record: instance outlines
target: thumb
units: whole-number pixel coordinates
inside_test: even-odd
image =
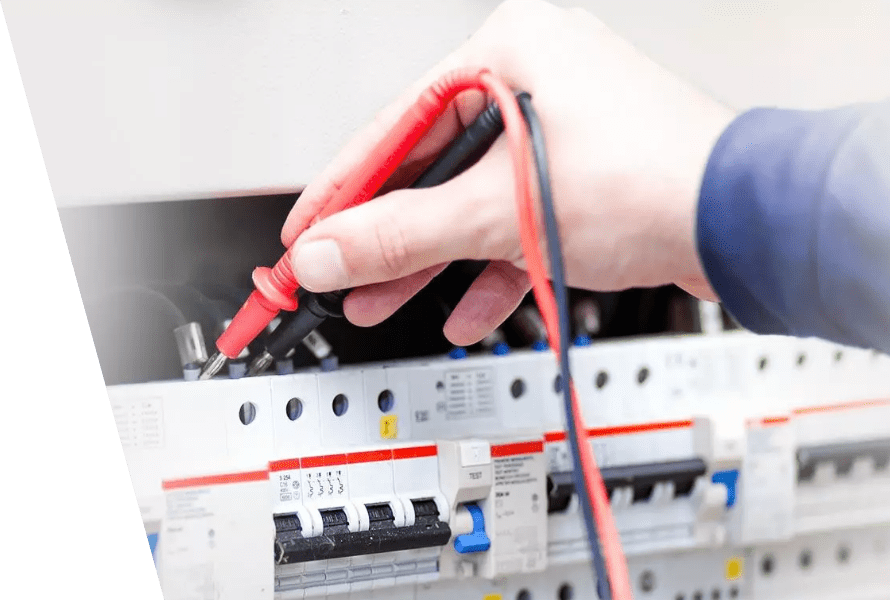
[[[398,279],[437,265],[463,259],[482,260],[498,260],[508,253],[511,228],[503,226],[511,203],[497,197],[512,190],[511,184],[499,185],[501,178],[480,163],[455,179],[433,188],[398,190],[364,204],[333,215],[311,227],[298,238],[293,249],[293,268],[298,281],[307,291],[322,292],[351,288]]]

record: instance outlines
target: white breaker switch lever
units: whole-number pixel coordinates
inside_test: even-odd
[[[448,503],[452,517],[450,525],[456,537],[452,544],[445,548],[440,559],[440,572],[443,577],[463,577],[475,575],[477,571],[476,555],[489,549],[489,540],[485,534],[483,512],[479,505],[489,497],[493,482],[492,458],[490,444],[483,440],[459,440],[438,443],[440,478],[441,489]]]

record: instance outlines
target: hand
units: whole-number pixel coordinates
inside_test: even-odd
[[[515,205],[512,167],[503,136],[480,162],[458,177],[436,188],[393,191],[310,226],[310,221],[351,168],[382,137],[419,93],[440,75],[458,67],[487,68],[515,89],[530,92],[544,128],[568,285],[602,292],[674,283],[703,298],[715,299],[699,262],[695,240],[695,214],[700,183],[712,147],[735,114],[647,59],[584,10],[564,10],[538,0],[511,0],[502,4],[469,40],[380,113],[303,192],[284,226],[282,240],[288,246],[295,242],[294,270],[304,288],[319,292],[356,287],[343,304],[347,318],[358,325],[371,326],[385,320],[455,259],[491,260],[457,306],[444,328],[451,343],[463,346],[477,342],[508,318],[530,288],[523,266]],[[481,92],[462,93],[407,160],[400,173],[416,172],[478,115],[489,101]]]

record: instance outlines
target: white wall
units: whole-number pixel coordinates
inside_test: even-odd
[[[407,84],[466,38],[498,3],[494,0],[379,0],[375,1],[283,0],[2,0],[54,192],[61,206],[145,200],[217,196],[275,188],[297,189],[322,168],[348,136]],[[764,103],[816,107],[890,96],[890,1],[788,1],[780,2],[681,0],[579,1],[558,3],[585,5],[655,58],[738,108]]]

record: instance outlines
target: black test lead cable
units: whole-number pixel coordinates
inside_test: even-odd
[[[581,436],[575,429],[574,409],[571,397],[571,381],[569,356],[570,338],[570,319],[564,261],[553,199],[544,135],[538,116],[533,107],[530,95],[521,93],[518,98],[520,108],[529,130],[539,185],[547,244],[551,267],[551,278],[558,312],[560,352],[559,363],[562,392],[568,431],[568,439],[573,461],[573,478],[586,524],[599,597],[605,600],[611,600],[608,575],[601,548],[592,505],[589,501],[590,494],[581,470],[580,447]]]
[[[575,467],[573,473],[585,520],[600,597],[608,600],[611,596],[608,586],[608,578],[601,552],[598,535],[588,497],[585,481],[580,471],[578,436],[575,431],[570,389],[571,378],[568,358],[570,323],[564,268],[553,201],[543,133],[529,95],[524,93],[517,97],[531,136],[541,195],[554,290],[560,326],[560,372],[569,436],[569,443]],[[493,103],[470,125],[410,187],[416,189],[431,187],[438,185],[457,175],[475,161],[503,131],[503,122],[497,105]],[[328,294],[307,293],[296,312],[270,335],[266,350],[252,364],[248,375],[261,374],[275,359],[287,353],[330,316],[342,317],[342,300],[347,292],[341,291]]]
[[[330,317],[338,318],[343,316],[342,302],[348,291],[338,291],[324,294],[307,293],[301,297],[298,309],[284,318],[268,337],[264,348],[251,363],[247,371],[247,376],[256,376],[266,371],[273,362],[283,357],[295,347],[310,333]],[[412,189],[430,188],[442,184],[463,172],[484,154],[504,129],[503,120],[497,103],[492,103],[467,126],[463,133],[442,151],[437,159],[408,187]]]
[[[263,373],[274,362],[283,358],[312,332],[330,317],[339,318],[343,316],[342,307],[342,302],[346,294],[345,290],[322,294],[310,293],[301,296],[298,309],[281,320],[278,326],[268,336],[264,348],[249,365],[246,376],[255,376]]]

